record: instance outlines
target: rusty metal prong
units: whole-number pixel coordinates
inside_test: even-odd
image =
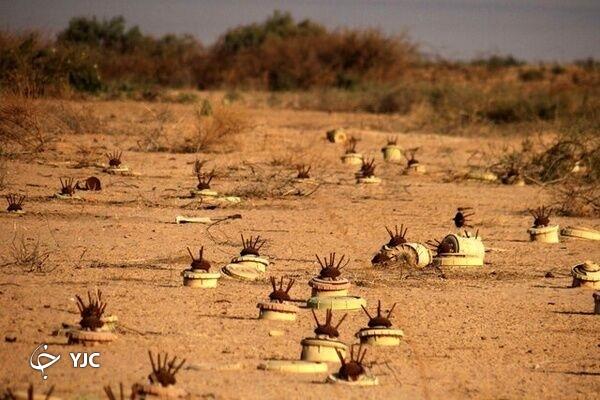
[[[339,260],[337,264],[336,269],[341,269],[340,266],[342,263],[345,257],[345,255],[342,255],[342,256]],[[332,265],[333,267],[333,262]]]
[[[340,351],[341,350],[335,349],[339,359],[340,359],[340,361],[343,367],[344,364],[345,366],[345,360]]]
[[[367,309],[364,305],[361,304],[361,307],[368,317],[369,319],[373,319],[372,318]]]
[[[326,267],[325,266],[319,257],[318,254],[315,254],[316,258],[317,258],[318,262],[322,269]]]
[[[192,252],[189,247],[186,247],[189,254],[192,260],[195,261],[195,258]]]
[[[315,309],[311,309],[312,314],[317,325],[318,326],[320,326],[320,324],[315,311],[313,310]]]
[[[389,319],[391,316],[395,308],[397,303],[394,303],[391,308],[388,312],[387,318]]]
[[[361,346],[359,348],[359,352],[360,358],[357,360],[359,364],[363,364],[362,363],[367,352],[367,348],[366,347],[360,356],[360,354],[362,347],[362,343]]]
[[[344,316],[343,316],[335,327],[335,329],[338,329],[339,327],[345,319],[346,318],[348,314],[346,314],[348,313],[344,314]]]
[[[285,291],[287,294],[290,291],[295,282],[295,280],[293,279],[289,279],[288,284]]]
[[[177,374],[177,373],[182,367],[186,361],[186,359],[183,359],[179,365],[174,369],[173,374],[173,375]],[[173,363],[175,360],[174,358]]]
[[[152,368],[153,372],[155,372],[157,371],[152,354],[151,350],[148,350],[148,352]]]

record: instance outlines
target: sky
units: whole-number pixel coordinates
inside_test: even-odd
[[[265,0],[160,0],[0,0],[0,29],[18,31],[36,29],[48,34],[55,34],[66,26],[73,16],[95,16],[103,19],[123,14],[129,24],[138,25],[143,32],[158,36],[167,33],[191,33],[208,46],[228,29],[243,24],[262,21],[275,10],[288,11],[298,20],[309,18],[331,28],[377,28],[388,34],[406,33],[426,53],[452,59],[468,59],[495,54],[512,55],[528,61],[567,61],[589,57],[600,58],[600,0],[319,0],[289,0],[285,1]]]

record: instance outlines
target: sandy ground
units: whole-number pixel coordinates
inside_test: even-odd
[[[16,336],[16,343],[0,341],[0,386],[23,388],[32,381],[38,390],[53,384],[61,398],[103,398],[102,385],[143,381],[150,371],[146,350],[162,350],[187,359],[187,366],[178,374],[178,384],[197,398],[237,399],[242,398],[425,398],[569,398],[592,399],[600,392],[600,317],[593,315],[592,291],[570,288],[570,267],[586,259],[600,260],[599,242],[570,239],[554,245],[529,242],[526,231],[532,221],[526,210],[549,200],[539,188],[504,186],[451,179],[452,174],[464,170],[473,151],[518,143],[518,138],[457,138],[421,133],[397,134],[402,147],[422,146],[419,158],[430,172],[422,176],[405,176],[398,165],[383,164],[379,150],[389,133],[372,128],[386,123],[382,116],[251,109],[255,127],[240,140],[235,151],[203,155],[219,172],[211,187],[222,193],[247,194],[265,182],[279,189],[295,172],[281,162],[313,162],[313,176],[323,183],[312,195],[245,198],[241,204],[207,211],[185,195],[196,184],[190,166],[196,155],[135,152],[136,134],[144,129],[145,104],[106,101],[85,106],[109,122],[115,133],[87,133],[63,137],[54,150],[33,159],[11,160],[8,191],[27,194],[26,215],[18,218],[0,214],[0,254],[8,261],[14,236],[38,240],[50,254],[47,273],[27,273],[12,265],[0,269],[0,334]],[[263,236],[268,241],[263,252],[273,260],[267,275],[296,277],[293,298],[309,298],[308,280],[318,271],[313,254],[335,251],[352,259],[344,274],[354,282],[351,293],[365,297],[372,309],[380,298],[386,309],[397,301],[394,324],[405,331],[405,341],[397,348],[369,348],[366,359],[381,385],[365,389],[324,384],[326,374],[299,375],[260,371],[256,366],[265,359],[298,359],[301,339],[312,335],[313,321],[309,311],[303,309],[294,323],[257,321],[257,303],[271,291],[267,281],[245,283],[223,278],[215,290],[183,288],[180,273],[190,263],[185,248],[205,245],[205,254],[217,269],[240,251],[239,234]],[[444,270],[445,279],[434,272],[372,269],[369,259],[387,239],[384,225],[407,224],[409,240],[422,242],[454,231],[451,219],[457,206],[474,207],[474,220],[488,249],[484,268]],[[99,369],[73,369],[67,352],[86,350],[78,346],[67,346],[65,337],[51,335],[62,324],[79,321],[73,296],[100,287],[108,303],[107,313],[117,315],[122,326],[114,343],[93,348],[101,353]],[[362,138],[358,148],[376,157],[382,185],[362,188],[354,183],[355,168],[340,164],[341,147],[324,141],[324,130],[341,125]],[[117,146],[125,150],[123,161],[141,176],[122,177],[105,174],[95,167],[73,169],[63,162],[76,159],[78,146],[87,145],[98,157]],[[69,202],[51,199],[61,176],[83,177],[98,175],[105,186],[101,193],[80,192],[83,201]],[[41,343],[48,343],[50,351],[65,358],[49,369],[46,383],[29,365],[29,355]],[[238,213],[243,217],[211,226],[174,224],[175,215],[219,217]],[[368,322],[363,312],[351,312],[340,330],[342,341],[353,342],[355,332]],[[574,224],[600,228],[600,219],[552,218],[560,226]],[[175,115],[191,114],[190,106],[172,105]],[[283,337],[268,336],[272,329],[284,330]]]

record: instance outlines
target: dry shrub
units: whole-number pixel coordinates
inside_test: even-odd
[[[447,278],[441,269],[432,265],[422,268],[416,268],[407,260],[400,259],[387,263],[384,267],[366,268],[355,270],[350,270],[346,272],[347,277],[358,286],[367,287],[387,287],[396,285],[401,281],[407,281],[411,280],[421,282],[425,280],[436,280]]]
[[[98,117],[94,114],[92,106],[83,104],[76,104],[69,102],[53,102],[43,107],[44,112],[51,116],[61,133],[76,134],[103,133],[105,129],[105,123]]]
[[[98,151],[91,146],[84,144],[76,144],[75,161],[75,168],[85,168],[98,165],[99,161],[99,156]]]
[[[168,107],[158,107],[160,108],[153,109],[147,108],[150,115],[148,121],[150,125],[149,129],[142,132],[141,139],[137,141],[138,146],[141,151],[147,151],[151,152],[158,151],[170,151],[170,146],[166,143],[167,137],[166,132],[167,124],[171,123],[173,119],[173,115],[171,111]]]
[[[223,106],[212,107],[208,113],[206,103],[202,103],[199,109],[194,112],[194,126],[190,132],[182,134],[177,128],[181,121],[175,121],[173,112],[167,107],[148,109],[150,116],[146,121],[148,128],[142,132],[141,137],[137,142],[140,151],[182,153],[211,152],[221,152],[231,150],[237,143],[237,137],[249,130],[252,126],[247,112],[237,106]],[[170,132],[174,130],[178,131],[176,135]]]
[[[51,144],[55,142],[61,134],[74,134],[99,133],[104,130],[105,124],[92,113],[91,106],[60,102],[42,102],[29,97],[16,94],[4,94],[0,99],[0,143],[6,149],[19,148],[24,151],[33,153],[49,149]]]
[[[238,136],[248,131],[252,128],[252,123],[246,111],[240,108],[233,106],[220,106],[214,107],[211,115],[203,115],[201,111],[196,111],[195,131],[190,135],[184,138],[183,142],[173,146],[169,151],[176,152],[190,153],[199,152],[219,152],[231,150],[237,143]]]
[[[532,162],[533,154],[532,142],[528,139],[524,139],[521,143],[520,149],[512,149],[504,148],[500,156],[490,157],[490,154],[486,154],[486,152],[477,152],[477,155],[480,156],[484,163],[491,159],[496,159],[495,163],[482,166],[485,170],[489,170],[495,173],[504,183],[508,183],[512,177],[519,178],[517,177],[524,178],[525,173],[529,169]]]
[[[240,197],[247,199],[269,199],[291,197],[306,197],[312,195],[322,186],[317,183],[308,183],[298,182],[293,174],[287,169],[278,170],[274,172],[268,172],[257,165],[250,165],[251,173],[243,178],[244,184],[238,186],[232,191],[228,193],[228,195]]]
[[[536,146],[533,141],[528,138],[523,141],[520,149],[505,150],[495,162],[487,167],[495,172],[501,177],[516,173],[532,182],[542,184],[563,183],[567,181],[573,185],[583,186],[600,182],[600,138],[598,134],[600,127],[597,117],[592,116],[581,122],[561,127],[561,132],[554,137],[549,143],[541,143]]]
[[[587,146],[589,144],[577,139],[563,138],[559,138],[550,146],[538,154],[534,154],[530,164],[526,166],[529,175],[542,182],[549,182],[563,179],[571,173],[578,163],[587,164],[589,156]]]
[[[6,148],[17,146],[27,151],[36,152],[47,149],[48,145],[56,139],[55,132],[50,132],[41,124],[44,117],[43,113],[38,104],[32,99],[22,96],[11,94],[5,94],[0,100],[0,143]]]
[[[236,185],[235,189],[228,193],[228,195],[235,196],[247,199],[266,199],[276,197],[275,193],[277,189],[281,184],[282,180],[282,176],[281,171],[269,172],[260,165],[254,164],[245,164],[242,172],[241,181],[245,183],[240,185]]]
[[[233,191],[228,194],[239,197],[245,199],[263,199],[272,198],[272,192],[273,188],[265,182],[252,182],[239,186]]]
[[[551,188],[552,195],[559,212],[564,215],[578,217],[600,217],[600,186],[596,183],[586,183],[581,180],[572,180],[559,186]]]
[[[561,131],[548,143],[535,145],[531,140],[527,139],[522,142],[521,149],[516,149],[504,152],[494,164],[487,167],[498,174],[504,182],[506,177],[518,175],[530,183],[534,183],[547,188],[554,198],[556,207],[565,215],[572,216],[600,216],[600,135],[600,112],[595,112],[580,120],[561,126]]]
[[[2,266],[16,266],[21,268],[27,272],[50,272],[47,267],[46,262],[49,257],[50,253],[42,249],[39,239],[26,238],[15,234],[9,250],[9,255],[8,260]]]

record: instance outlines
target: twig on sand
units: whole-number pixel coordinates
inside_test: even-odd
[[[211,241],[216,244],[220,244],[212,234],[211,235],[210,229],[214,226],[222,222],[229,220],[236,219],[240,219],[242,218],[241,214],[234,214],[218,219],[215,218],[215,222],[212,223],[208,225],[207,224],[206,231]]]

